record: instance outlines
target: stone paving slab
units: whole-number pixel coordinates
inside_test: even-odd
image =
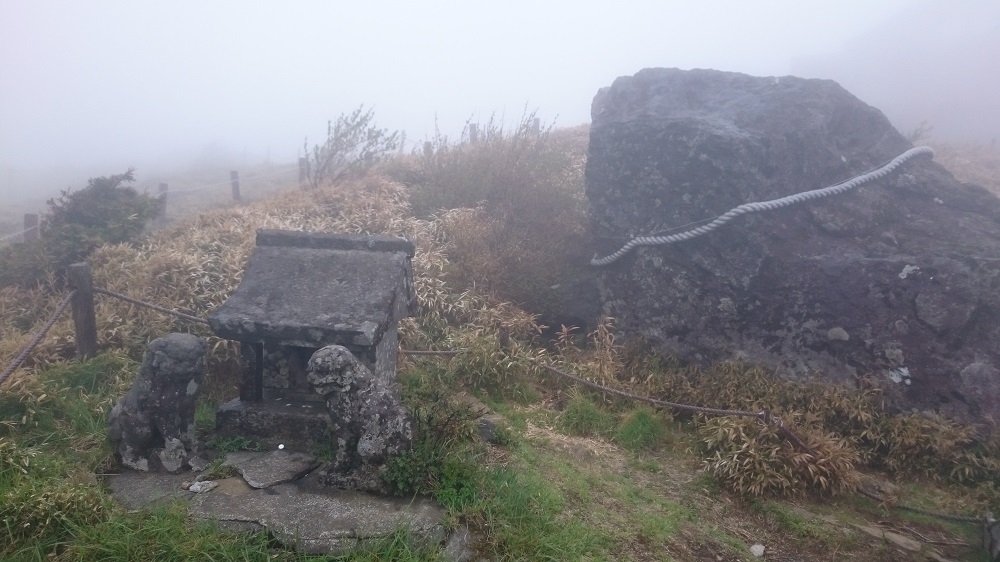
[[[114,496],[128,509],[137,510],[176,500],[187,502],[191,515],[197,518],[216,521],[225,527],[240,528],[266,527],[285,544],[309,553],[337,553],[366,539],[383,537],[401,530],[409,531],[415,537],[435,542],[444,540],[443,510],[429,498],[393,498],[331,488],[321,485],[314,473],[295,481],[259,489],[252,488],[241,477],[232,477],[216,481],[220,484],[211,491],[196,494],[181,489],[181,483],[195,479],[193,473],[171,474],[129,471],[106,477]]]
[[[246,483],[255,488],[267,488],[296,480],[318,467],[319,463],[314,456],[298,452],[291,452],[284,450],[275,450],[268,452],[236,452],[228,453],[223,464],[227,466],[233,466],[242,476]]]
[[[361,540],[386,536],[400,530],[407,530],[417,536],[434,541],[444,540],[444,532],[441,523],[443,511],[430,500],[377,497],[363,492],[341,491],[321,494],[303,490],[295,485],[284,485],[266,490],[257,489],[238,495],[208,493],[191,499],[191,513],[196,517],[221,521],[253,522],[266,527],[284,543],[310,553],[336,552],[355,545]]]

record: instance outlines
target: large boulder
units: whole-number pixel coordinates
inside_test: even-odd
[[[191,334],[173,333],[153,341],[149,344],[138,374],[131,389],[114,407],[109,416],[109,437],[124,465],[137,470],[148,471],[164,470],[173,473],[192,468],[204,468],[205,461],[200,457],[194,420],[197,399],[205,374],[206,342]]]
[[[599,271],[598,282],[604,310],[624,332],[643,336],[663,352],[695,361],[738,359],[764,364],[789,377],[817,376],[840,383],[871,376],[884,383],[890,403],[900,408],[932,409],[966,421],[1000,416],[1000,201],[984,189],[959,182],[925,154],[906,161],[892,174],[847,192],[767,212],[746,214],[707,234],[673,244],[639,247]],[[835,184],[878,167],[912,147],[879,112],[831,81],[751,76],[708,70],[647,69],[601,90],[595,98],[586,178],[592,223],[597,237],[619,237],[597,249],[600,256],[611,254],[630,238],[713,218],[744,203],[769,200]]]

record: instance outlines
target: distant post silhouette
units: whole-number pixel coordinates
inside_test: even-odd
[[[166,223],[167,215],[168,189],[168,183],[159,183],[158,190],[158,197],[159,201],[158,214],[156,219],[156,223],[161,226]]]
[[[238,171],[234,170],[230,172],[231,180],[231,185],[233,201],[235,203],[241,203],[242,201],[240,190],[240,184]]]

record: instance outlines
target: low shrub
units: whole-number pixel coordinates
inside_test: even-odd
[[[157,199],[138,193],[128,185],[134,180],[133,170],[121,174],[90,179],[87,186],[79,191],[63,190],[59,196],[48,201],[48,208],[41,221],[39,241],[13,245],[0,249],[0,286],[34,287],[52,273],[60,275],[69,264],[84,260],[97,248],[106,244],[137,243],[147,223],[156,216],[160,204]]]
[[[699,441],[706,456],[704,463],[706,470],[717,478],[726,487],[740,494],[753,496],[772,495],[794,495],[812,491],[824,494],[834,494],[855,489],[858,479],[855,468],[859,458],[846,439],[831,434],[809,433],[804,436],[807,444],[817,455],[802,451],[782,436],[774,425],[765,425],[752,418],[718,417],[702,422],[698,428]]]
[[[476,470],[469,446],[477,434],[476,420],[479,416],[468,405],[451,400],[448,393],[437,380],[409,374],[404,381],[404,400],[412,409],[414,421],[414,443],[410,450],[389,460],[383,477],[398,495],[427,494],[435,495],[441,503],[453,509],[459,509],[474,499]]]
[[[451,145],[439,135],[432,143],[432,151],[400,158],[386,167],[383,172],[407,185],[412,209],[417,218],[441,217],[447,239],[447,253],[451,264],[447,269],[448,276],[461,286],[485,289],[538,313],[550,312],[553,300],[552,286],[563,280],[572,269],[586,263],[585,220],[586,203],[583,186],[583,173],[587,142],[586,128],[536,131],[533,126],[534,114],[527,114],[511,128],[492,116],[476,142],[472,143],[464,133],[460,143]]]

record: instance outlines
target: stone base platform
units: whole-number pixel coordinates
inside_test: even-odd
[[[268,449],[276,448],[280,445],[296,450],[306,450],[318,443],[331,443],[329,416],[322,401],[305,401],[281,398],[252,403],[234,399],[221,405],[217,411],[215,435],[223,438],[252,435],[255,440]]]
[[[216,486],[199,493],[183,489],[182,484],[195,479],[195,473],[172,474],[129,471],[107,477],[107,483],[114,495],[127,509],[138,510],[171,501],[187,501],[191,515],[197,518],[216,521],[226,527],[245,530],[268,529],[286,545],[308,553],[338,553],[367,539],[385,537],[403,529],[415,537],[433,542],[443,541],[445,533],[442,523],[444,511],[429,498],[401,498],[377,496],[366,493],[333,489],[319,484],[315,471],[295,480],[272,479],[258,471],[283,472],[279,466],[284,458],[293,463],[302,461],[294,454],[275,451],[268,453],[240,453],[227,457],[227,464],[244,467],[242,473],[258,472],[250,480],[237,476],[214,481]],[[280,482],[263,488],[253,488],[247,481]],[[289,475],[295,470],[284,470]]]

